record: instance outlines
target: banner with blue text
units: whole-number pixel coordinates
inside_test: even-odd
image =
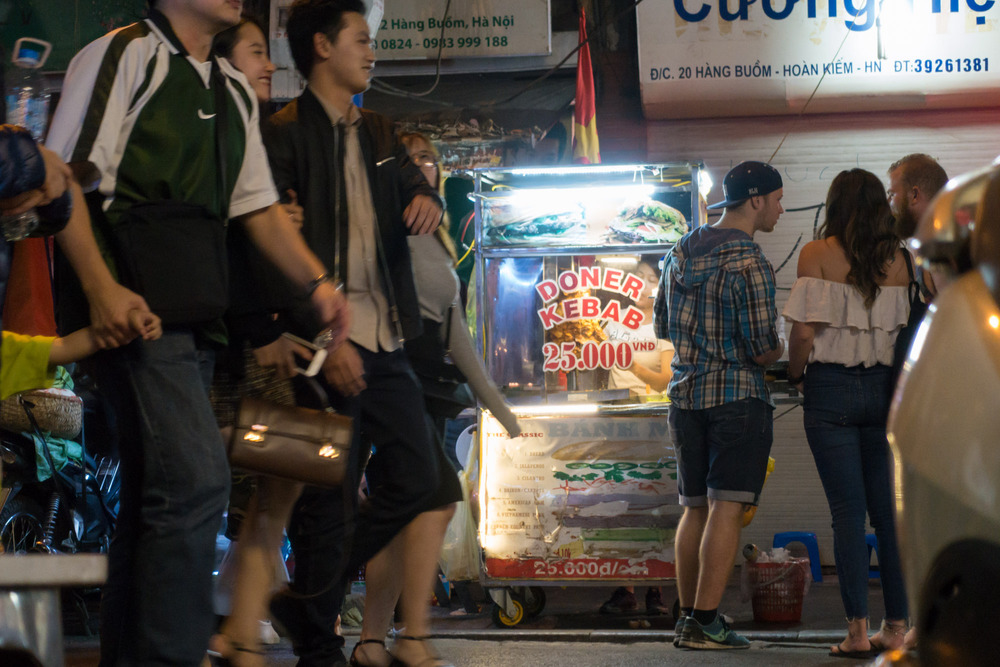
[[[809,113],[985,106],[1000,104],[1000,13],[995,0],[666,0],[641,3],[637,8],[640,77],[644,110],[648,119],[797,114],[807,105]]]

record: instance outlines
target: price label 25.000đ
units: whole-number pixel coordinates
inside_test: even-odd
[[[633,352],[632,345],[628,342],[616,342],[606,341],[599,344],[595,342],[584,343],[577,354],[577,343],[573,342],[553,343],[546,343],[543,348],[544,359],[544,371],[550,371],[594,370],[599,367],[608,370],[616,366],[623,369],[631,367],[633,360]]]

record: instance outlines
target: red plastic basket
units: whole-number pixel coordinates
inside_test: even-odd
[[[755,622],[799,622],[801,617],[806,579],[806,564],[797,560],[783,563],[764,562],[760,563],[746,563],[752,595],[753,618]]]

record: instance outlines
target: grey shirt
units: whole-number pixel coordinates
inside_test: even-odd
[[[417,288],[421,317],[442,323],[448,310],[459,298],[459,282],[455,271],[451,268],[453,261],[436,233],[408,237],[409,246],[415,282]]]

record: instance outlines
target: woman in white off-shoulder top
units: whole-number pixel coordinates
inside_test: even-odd
[[[782,315],[792,323],[789,341],[789,378],[804,394],[804,421],[807,438],[831,509],[837,572],[849,627],[847,638],[831,650],[831,655],[858,657],[901,645],[909,621],[894,523],[890,452],[886,436],[886,424],[892,392],[891,368],[895,338],[908,318],[907,266],[881,181],[869,171],[854,169],[840,172],[831,184],[826,203],[826,219],[819,231],[819,239],[806,245],[800,253],[797,278]],[[865,538],[866,512],[878,538],[880,571],[885,605],[885,619],[876,635],[868,637],[868,554]]]

